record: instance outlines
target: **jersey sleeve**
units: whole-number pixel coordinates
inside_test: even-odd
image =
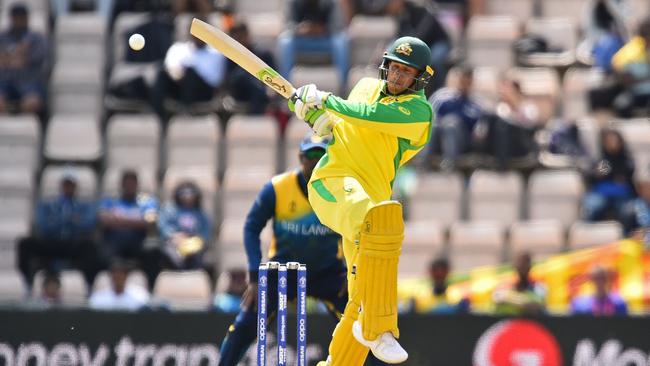
[[[267,223],[274,215],[275,211],[275,204],[276,198],[274,188],[270,181],[262,188],[248,214],[246,220],[244,228],[244,244],[248,259],[250,278],[251,282],[257,282],[257,272],[262,258],[260,234]]]
[[[325,101],[327,110],[348,123],[380,131],[380,132],[415,141],[419,141],[429,130],[432,117],[431,106],[424,100],[416,96],[403,96],[395,98],[388,97],[371,104],[348,101],[332,95]]]

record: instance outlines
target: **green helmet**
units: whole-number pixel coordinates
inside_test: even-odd
[[[420,39],[413,37],[401,37],[394,41],[390,47],[386,51],[384,58],[402,63],[422,71],[428,66],[431,59],[431,52],[429,46]]]
[[[393,42],[383,55],[383,61],[380,67],[380,78],[386,81],[388,64],[392,60],[415,68],[421,72],[416,79],[413,89],[418,90],[424,88],[433,74],[433,70],[429,65],[431,58],[431,51],[429,46],[421,40],[415,37],[406,36],[399,38]]]

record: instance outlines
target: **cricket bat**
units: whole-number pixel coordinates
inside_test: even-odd
[[[284,97],[289,99],[294,90],[292,84],[281,76],[277,71],[273,69],[244,46],[217,28],[198,19],[194,18],[191,25],[190,32],[191,34],[217,50],[268,86]]]

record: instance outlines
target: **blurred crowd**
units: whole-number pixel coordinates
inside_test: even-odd
[[[121,13],[150,12],[148,20],[124,32],[144,34],[147,44],[143,51],[129,50],[124,41],[122,61],[146,65],[150,70],[124,76],[112,69],[106,70],[106,114],[121,112],[118,101],[134,103],[155,113],[164,127],[174,114],[197,111],[210,113],[225,109],[232,113],[273,115],[283,127],[289,118],[282,100],[231,61],[174,25],[181,14],[192,14],[207,21],[216,13],[222,28],[288,79],[297,63],[328,63],[335,68],[339,81],[337,93],[345,93],[351,80],[351,48],[349,27],[356,15],[392,17],[397,24],[393,38],[411,34],[424,40],[432,49],[431,63],[436,73],[426,92],[436,112],[429,146],[412,168],[419,170],[458,171],[469,174],[476,168],[529,172],[541,168],[570,168],[581,172],[587,188],[581,203],[581,219],[588,221],[615,220],[621,222],[627,235],[641,238],[650,226],[650,166],[642,173],[622,133],[608,121],[644,116],[650,111],[650,19],[632,22],[624,0],[587,0],[583,9],[580,40],[574,65],[597,72],[602,77],[583,95],[599,129],[596,153],[590,153],[579,133],[577,121],[565,118],[535,99],[513,72],[499,72],[498,92],[487,102],[475,88],[477,66],[467,61],[464,36],[471,18],[485,13],[490,0],[289,0],[285,7],[286,25],[272,48],[254,41],[246,14],[239,13],[236,0],[51,0],[50,23],[71,12],[96,11],[105,19],[109,31],[115,28]],[[29,297],[45,304],[60,303],[60,271],[73,267],[82,271],[91,308],[141,309],[151,305],[150,297],[161,270],[205,269],[214,284],[218,275],[204,257],[213,240],[213,226],[202,206],[202,192],[192,180],[179,183],[167,203],[139,191],[137,172],[128,170],[122,172],[120,195],[95,201],[78,198],[76,176],[71,172],[61,180],[59,197],[37,201],[32,234],[16,240],[17,265],[27,285]],[[48,36],[30,28],[30,9],[25,3],[15,2],[8,8],[9,22],[0,34],[0,114],[37,114],[45,124],[50,116],[48,83],[56,56]],[[531,253],[518,253],[513,262],[519,279],[513,288],[501,287],[493,294],[497,312],[505,314],[544,314],[544,285],[530,280]],[[449,259],[440,256],[428,268],[432,285],[430,293],[404,300],[402,310],[420,312],[469,312],[472,308],[468,299],[447,299],[447,276],[452,268]],[[575,314],[611,315],[627,313],[626,304],[610,288],[611,273],[604,267],[595,267],[589,274],[596,290],[593,296],[574,298],[570,309]],[[569,50],[555,49],[542,36],[525,33],[513,42],[517,67],[535,66],[533,55],[558,54]],[[214,299],[213,308],[229,312],[237,311],[246,280],[245,271],[233,270],[228,273],[228,283]],[[94,292],[96,276],[106,269],[110,274],[110,286]],[[134,268],[143,272],[147,282],[134,286],[128,284],[127,277]],[[368,64],[375,68],[382,53],[368,55]],[[37,272],[45,272],[40,289],[33,289]],[[544,156],[567,158],[560,165],[544,160]],[[550,65],[561,74],[566,73],[566,64]]]

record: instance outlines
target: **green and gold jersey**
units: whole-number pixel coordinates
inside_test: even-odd
[[[333,139],[328,147],[327,152],[319,162],[312,176],[311,181],[329,177],[351,176],[359,180],[373,200],[380,201],[390,199],[393,181],[398,168],[412,158],[429,140],[433,114],[431,105],[427,101],[423,92],[393,96],[384,93],[385,82],[377,79],[364,78],[355,85],[347,100],[331,95],[325,103],[325,110],[337,121],[333,129]]]

